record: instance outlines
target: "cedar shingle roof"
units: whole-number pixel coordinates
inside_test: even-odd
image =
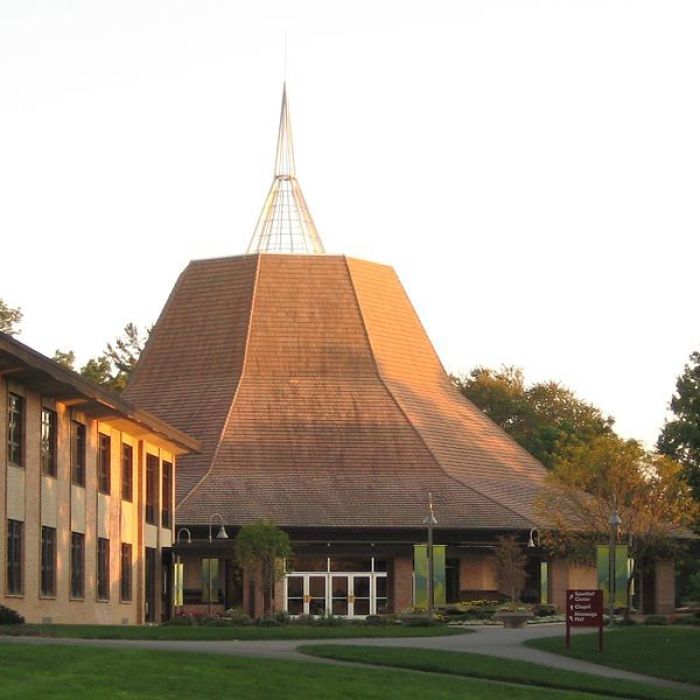
[[[129,399],[201,439],[202,454],[181,457],[178,464],[178,521],[187,524],[207,524],[210,513],[219,511],[232,526],[264,517],[288,527],[417,527],[425,515],[427,492],[432,490],[440,528],[525,528],[533,526],[532,501],[547,471],[453,388],[394,271],[389,267],[338,256],[257,255],[192,262],[181,275],[158,321],[126,392]]]

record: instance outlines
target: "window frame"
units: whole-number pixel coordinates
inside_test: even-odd
[[[134,451],[132,445],[122,441],[121,470],[121,499],[128,502],[133,502],[133,495]]]
[[[12,519],[7,519],[6,561],[6,596],[24,596],[24,522]]]
[[[45,526],[41,526],[41,533],[40,575],[40,594],[42,598],[56,598],[56,592],[57,543],[57,533],[55,527]]]
[[[97,537],[97,556],[96,579],[96,593],[97,601],[102,602],[109,602],[110,598],[110,540],[106,538]]]
[[[84,533],[72,531],[71,536],[70,569],[70,598],[74,600],[83,600],[85,597],[85,537]]]
[[[25,455],[24,444],[25,422],[25,398],[13,392],[8,392],[7,411],[7,425],[6,423],[7,435],[6,439],[7,445],[7,460],[10,465],[20,468],[24,468],[24,461]]]
[[[173,489],[173,476],[174,474],[172,462],[163,460],[161,463],[161,527],[165,528],[169,528],[173,526],[172,511]]]
[[[97,468],[98,493],[105,495],[111,495],[111,436],[98,431]]]
[[[146,524],[158,526],[158,489],[159,483],[158,479],[159,473],[159,457],[147,452],[146,459],[145,520]]]
[[[133,602],[133,549],[132,544],[122,542],[120,549],[120,602],[125,603],[129,603]]]
[[[57,478],[57,454],[58,442],[57,438],[58,428],[58,417],[56,411],[42,405],[41,412],[41,419],[40,446],[41,468],[42,475]]]
[[[85,488],[86,480],[87,446],[87,428],[85,424],[72,418],[71,423],[71,484]]]

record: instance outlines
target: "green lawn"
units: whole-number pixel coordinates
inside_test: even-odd
[[[165,625],[155,626],[66,625],[49,625],[0,626],[0,634],[59,637],[68,638],[157,640],[239,640],[243,641],[266,640],[306,640],[393,637],[429,637],[465,633],[469,630],[438,626],[366,625],[318,626],[289,625],[276,627],[255,626]]]
[[[637,698],[647,700],[687,700],[687,693],[630,681],[604,678],[586,674],[559,670],[522,661],[504,659],[471,653],[422,649],[340,645],[310,645],[298,649],[303,653],[325,658],[459,675],[476,678],[497,680],[536,686],[581,691],[611,697]]]
[[[0,699],[58,700],[127,698],[137,700],[202,700],[292,698],[303,698],[382,700],[418,699],[443,700],[530,700],[562,698],[568,700],[589,697],[578,693],[498,685],[483,681],[441,678],[384,669],[362,669],[301,662],[267,660],[174,652],[91,648],[83,646],[43,646],[0,643]]]
[[[636,626],[615,630],[606,634],[604,638],[604,650],[601,654],[597,650],[597,633],[573,636],[570,651],[565,650],[563,636],[527,641],[529,646],[544,650],[574,657],[605,665],[678,681],[700,684],[700,664],[698,660],[700,653],[700,629],[683,626]]]

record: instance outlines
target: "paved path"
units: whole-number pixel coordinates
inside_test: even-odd
[[[694,694],[700,693],[700,687],[652,677],[632,672],[600,665],[534,649],[523,645],[525,640],[561,635],[563,644],[564,624],[528,625],[521,630],[512,630],[494,626],[471,628],[476,631],[471,634],[433,637],[361,639],[240,641],[232,640],[212,641],[99,640],[35,637],[0,637],[0,643],[79,645],[119,648],[137,648],[196,653],[206,653],[291,660],[321,663],[338,663],[332,660],[311,657],[296,651],[299,646],[317,644],[346,644],[350,645],[425,648],[440,650],[463,651],[526,661],[552,668],[588,673],[596,676],[640,681],[649,685],[674,688]]]

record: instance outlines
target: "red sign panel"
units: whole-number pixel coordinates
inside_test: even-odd
[[[600,627],[603,623],[603,594],[602,590],[585,589],[571,589],[567,591],[566,620],[567,626],[574,627]]]

